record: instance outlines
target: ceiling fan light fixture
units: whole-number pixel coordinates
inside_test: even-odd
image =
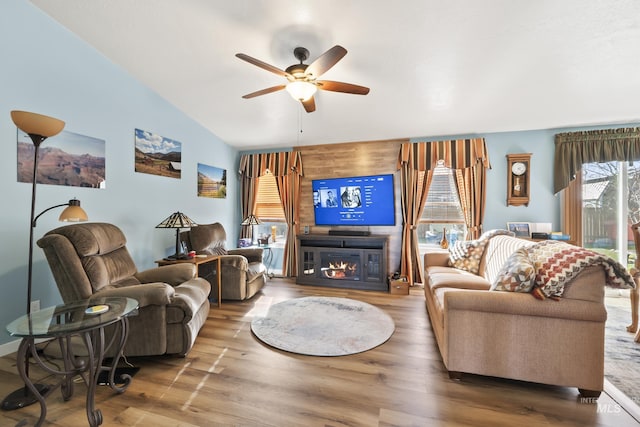
[[[303,81],[294,81],[289,83],[285,86],[287,91],[295,100],[302,101],[307,101],[315,94],[317,90],[317,86],[309,82]]]

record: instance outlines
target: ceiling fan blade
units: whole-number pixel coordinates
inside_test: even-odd
[[[271,87],[267,88],[254,92],[250,93],[246,95],[242,96],[242,98],[247,99],[253,98],[259,96],[278,91],[286,88],[286,85],[278,85]]]
[[[305,101],[301,101],[301,102],[307,113],[311,113],[311,112],[315,111],[316,108],[314,98],[312,97]]]
[[[347,83],[332,81],[323,80],[315,82],[319,89],[330,91],[347,93],[361,95],[365,95],[369,93],[370,89],[366,87]]]
[[[306,72],[307,75],[311,75],[313,78],[317,78],[321,75],[327,71],[332,67],[341,59],[347,54],[347,50],[340,45],[336,45],[327,51],[323,54],[307,67]]]
[[[237,53],[236,57],[259,67],[266,70],[289,79],[295,79],[292,75],[283,70],[257,59],[242,53]]]

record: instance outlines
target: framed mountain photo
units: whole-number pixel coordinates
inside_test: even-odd
[[[135,129],[135,172],[144,173],[180,179],[181,177],[181,151],[182,143],[151,132]]]
[[[198,187],[197,192],[199,197],[218,198],[226,198],[226,169],[223,169],[198,163],[197,169],[198,183]]]

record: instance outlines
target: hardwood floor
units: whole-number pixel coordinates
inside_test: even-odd
[[[200,333],[193,350],[184,358],[159,357],[129,359],[131,363],[141,368],[127,391],[121,395],[114,394],[108,387],[100,387],[96,394],[96,405],[102,412],[105,426],[430,426],[630,426],[639,424],[608,395],[603,394],[597,403],[582,403],[575,389],[555,387],[469,375],[465,375],[461,381],[450,380],[441,361],[428,319],[421,289],[412,289],[410,296],[398,296],[385,293],[334,289],[298,285],[287,279],[272,279],[261,293],[246,302],[223,302],[221,309],[213,305],[207,323]],[[272,304],[288,299],[308,295],[342,296],[357,299],[376,305],[390,314],[396,323],[396,329],[389,341],[375,349],[360,354],[340,357],[310,357],[277,351],[262,344],[250,332],[250,323],[253,317],[261,314]],[[85,385],[79,384],[71,401],[64,402],[58,390],[48,398],[47,426],[73,427],[87,425],[84,403]],[[15,368],[15,354],[0,358],[0,395],[4,396],[22,385]],[[24,409],[0,413],[0,426],[32,426],[39,414],[38,404]]]

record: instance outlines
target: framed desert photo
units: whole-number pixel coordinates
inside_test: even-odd
[[[38,169],[36,179],[38,184],[44,184],[96,188],[105,188],[105,141],[100,139],[87,136],[67,131],[63,131],[57,135],[46,140],[39,149]],[[35,147],[31,139],[25,132],[18,130],[17,137],[17,182],[31,183],[33,178],[33,167]]]
[[[181,179],[181,143],[154,133],[138,129],[135,129],[135,171],[137,172]]]
[[[198,163],[197,170],[198,182],[197,187],[198,197],[221,198],[226,198],[226,170],[219,168]]]
[[[530,223],[524,222],[507,222],[507,229],[515,234],[516,237],[524,237],[529,238],[531,234],[530,231]]]

